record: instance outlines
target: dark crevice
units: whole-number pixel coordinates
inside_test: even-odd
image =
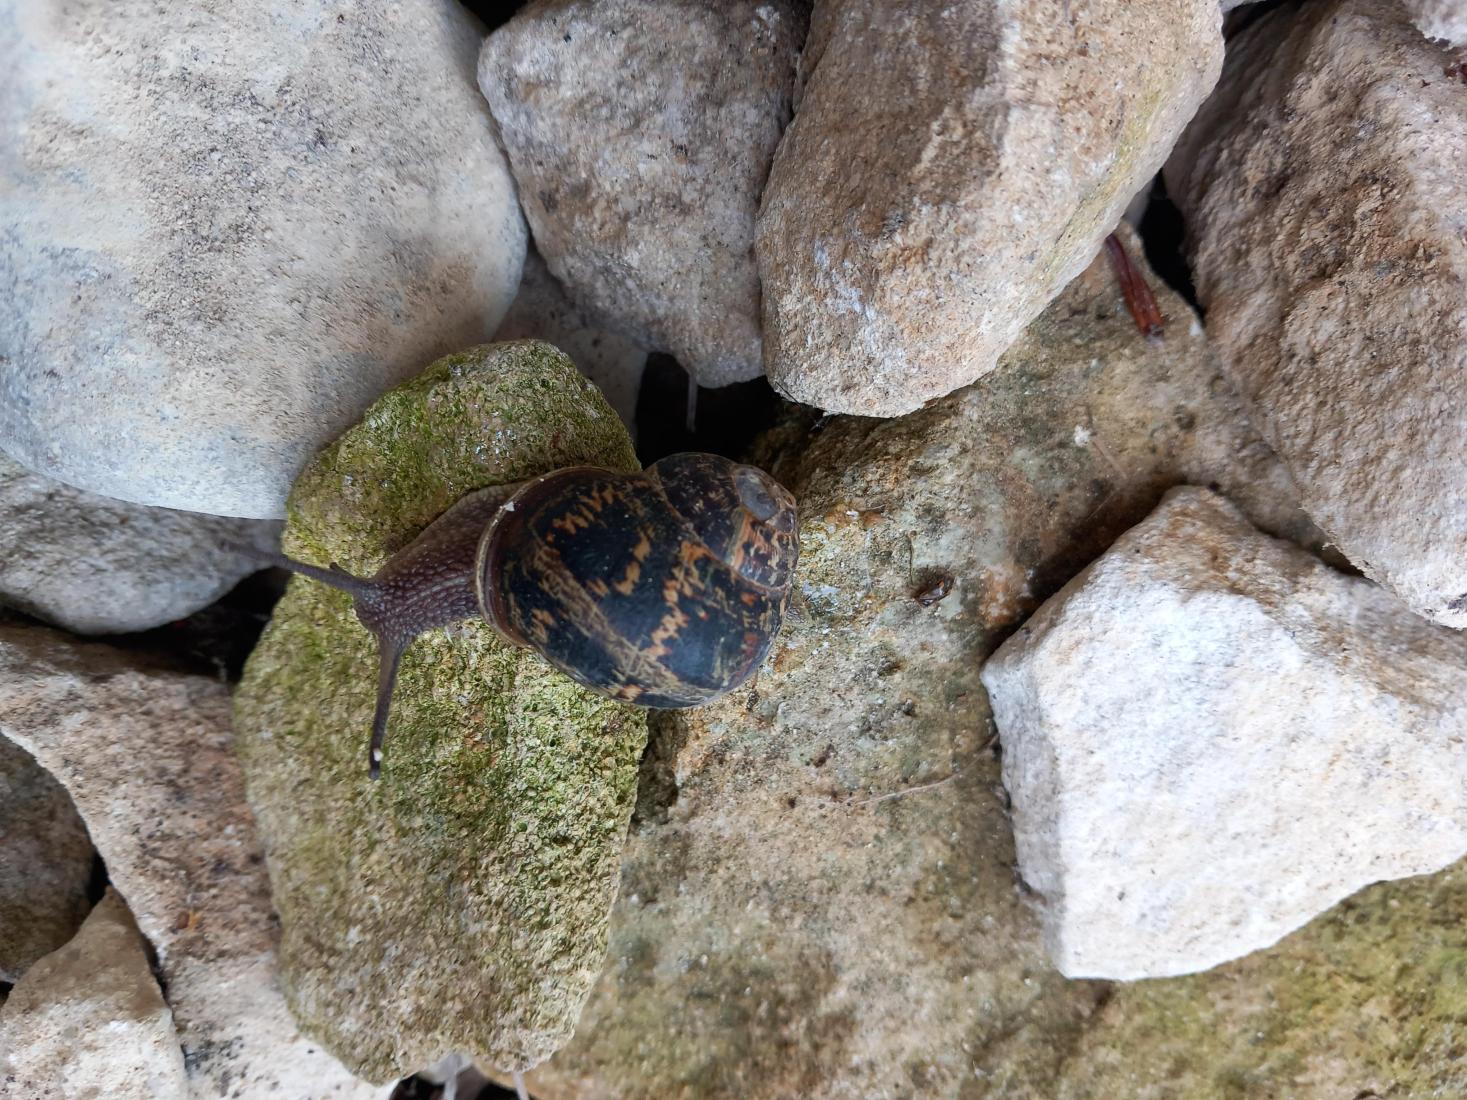
[[[781,403],[765,377],[713,389],[698,386],[692,431],[687,424],[689,375],[672,356],[656,352],[648,358],[636,407],[638,454],[644,465],[675,452],[697,450],[742,460],[756,437],[775,422]]]
[[[1142,241],[1147,262],[1158,277],[1183,298],[1201,315],[1205,312],[1199,302],[1190,267],[1183,250],[1185,238],[1185,226],[1180,210],[1167,194],[1164,180],[1159,173],[1154,182],[1149,200],[1137,229]]]
[[[100,854],[93,851],[93,861],[86,890],[89,905],[94,907],[104,898],[109,879],[105,864]]]
[[[284,570],[268,569],[247,577],[214,603],[186,617],[143,632],[101,636],[95,639],[134,653],[153,655],[182,670],[221,678],[233,683],[238,682],[245,662],[270,618],[274,606],[283,593],[288,574]]]
[[[422,1077],[414,1075],[400,1081],[388,1100],[441,1100],[446,1095],[444,1086],[431,1083]],[[492,1082],[487,1082],[476,1091],[465,1091],[461,1082],[456,1100],[518,1100],[514,1090],[505,1088]]]
[[[461,4],[484,24],[487,31],[491,31],[507,22],[524,4],[527,0],[460,0]]]
[[[674,711],[648,711],[648,740],[639,767],[636,801],[632,819],[632,830],[666,822],[670,808],[677,802],[676,761],[687,736],[686,726]]]
[[[1261,0],[1255,3],[1244,3],[1232,9],[1224,18],[1224,39],[1231,39],[1278,8],[1287,6],[1301,7],[1314,0]]]

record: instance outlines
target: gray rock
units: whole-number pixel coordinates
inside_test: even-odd
[[[1011,628],[1182,480],[1216,481],[1249,500],[1251,514],[1277,531],[1310,538],[1281,467],[1248,425],[1186,304],[1150,277],[1170,328],[1161,342],[1147,342],[1125,309],[1113,273],[1101,257],[1036,321],[990,377],[899,420],[832,417],[815,436],[801,417],[766,438],[761,456],[800,500],[802,545],[798,595],[775,654],[750,687],[704,709],[659,716],[648,748],[612,926],[610,958],[571,1043],[530,1075],[531,1094],[553,1100],[640,1100],[685,1095],[720,1100],[799,1097],[1049,1098],[1068,1046],[1105,993],[1098,985],[1065,981],[1047,965],[1037,921],[1014,884],[1012,833],[1002,802],[979,666]]]
[[[527,254],[519,291],[495,336],[495,341],[540,340],[553,345],[571,358],[578,370],[600,389],[634,439],[636,402],[649,348],[595,323],[569,301],[564,290],[534,249]]]
[[[171,1013],[152,974],[142,938],[123,900],[110,888],[73,939],[37,963],[16,986],[0,1011],[0,1096],[17,1100],[56,1097],[66,1100],[187,1100],[189,1095],[184,1064]]]
[[[0,439],[6,452],[30,469],[84,489],[139,503],[232,516],[280,517],[289,483],[313,451],[354,420],[377,395],[441,354],[490,336],[515,293],[526,232],[473,72],[482,29],[458,4],[424,0],[385,5],[319,0],[278,8],[213,0],[178,7],[137,1],[83,9],[59,0],[0,0],[0,63],[7,75],[0,130],[15,138],[0,144],[0,273]]]
[[[777,152],[759,214],[756,246],[762,283],[766,370],[776,388],[791,398],[833,412],[888,416],[906,413],[987,373],[1033,318],[1088,264],[1134,194],[1153,175],[1217,77],[1223,51],[1217,0],[1175,0],[1141,4],[1110,0],[1081,6],[1036,0],[954,5],[941,0],[819,0],[801,66],[805,82],[796,115]]]
[[[1460,168],[1467,143],[1467,86],[1448,75],[1455,56],[1421,37],[1398,6],[1357,0],[1328,1],[1270,12],[1230,43],[1227,71],[1167,166],[1168,189],[1186,215],[1194,271],[1211,338],[1258,426],[1291,471],[1307,512],[1361,571],[1390,588],[1419,613],[1451,626],[1467,626],[1467,421],[1461,413],[1460,384],[1467,375],[1467,180]]]
[[[278,547],[279,523],[234,519],[136,505],[78,490],[28,471],[0,454],[0,602],[83,635],[145,630],[181,618],[213,602],[243,577],[262,566],[238,546],[271,549]]]
[[[155,949],[189,1071],[190,1095],[197,1100],[269,1100],[306,1093],[314,1100],[367,1100],[380,1092],[354,1078],[335,1059],[299,1033],[279,989],[267,875],[232,745],[228,687],[214,679],[162,669],[110,646],[76,641],[49,629],[0,623],[0,728],[36,757],[69,790],[116,887]]]
[[[0,981],[14,983],[33,962],[70,940],[89,910],[88,887],[93,870],[95,854],[84,826],[65,790],[24,751],[0,735]]]
[[[755,213],[775,147],[788,118],[796,55],[805,29],[805,8],[796,0],[541,0],[489,36],[480,59],[479,81],[501,130],[536,246],[575,302],[600,324],[619,328],[640,344],[670,352],[705,386],[720,386],[762,374],[758,276],[752,251]]]
[[[1467,638],[1425,622],[1373,582],[1336,572],[1299,548],[1261,534],[1223,497],[1188,487],[1171,492],[1160,507],[1042,607],[988,662],[982,674],[1003,743],[1003,782],[1010,793],[1020,870],[1040,899],[1050,957],[1066,976],[1132,979],[1196,972],[1265,947],[1369,883],[1439,870],[1467,852]]]
[[[281,970],[292,1009],[304,1028],[363,1077],[383,1082],[460,1052],[488,1067],[521,1070],[544,1059],[569,1038],[605,957],[608,919],[646,731],[645,712],[590,693],[526,648],[511,647],[478,616],[423,634],[407,650],[395,691],[380,783],[368,779],[367,754],[376,690],[378,644],[358,621],[344,592],[297,577],[275,610],[234,698],[238,747],[268,855],[273,896],[282,923]],[[541,342],[486,345],[442,360],[387,395],[305,469],[292,492],[285,543],[294,557],[368,575],[467,492],[582,463],[630,471],[639,468],[625,432],[605,400],[561,352]]]

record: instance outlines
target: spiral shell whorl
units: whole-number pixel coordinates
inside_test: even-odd
[[[507,637],[540,650],[551,663],[588,687],[647,707],[687,707],[707,701],[743,683],[764,659],[778,630],[798,548],[793,498],[763,473],[713,456],[676,454],[635,475],[583,468],[558,471],[525,485],[499,514],[480,543],[475,579],[484,616]]]
[[[644,472],[659,484],[672,509],[692,528],[701,542],[743,577],[767,588],[783,588],[789,584],[798,551],[796,506],[791,494],[761,470],[706,453],[679,453],[657,461]]]

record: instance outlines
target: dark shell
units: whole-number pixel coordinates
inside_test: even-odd
[[[648,467],[644,475],[657,481],[673,510],[691,527],[700,541],[745,578],[770,588],[788,587],[798,555],[797,514],[792,497],[763,471],[707,453],[682,453],[669,456]]]
[[[674,455],[635,475],[585,468],[562,469],[526,484],[500,513],[480,544],[476,574],[483,615],[508,637],[538,649],[552,664],[589,688],[647,707],[687,707],[705,702],[743,683],[763,661],[778,631],[798,551],[794,500],[763,472],[708,455]]]

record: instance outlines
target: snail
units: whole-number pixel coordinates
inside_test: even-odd
[[[767,655],[781,622],[799,551],[795,501],[784,488],[759,469],[709,454],[679,453],[662,459],[634,475],[585,466],[563,468],[517,484],[485,488],[461,498],[369,578],[270,554],[273,563],[351,594],[356,616],[380,643],[378,691],[369,749],[369,776],[378,778],[394,682],[403,652],[419,633],[479,614],[506,641],[535,649],[561,672],[603,695],[652,708],[683,708],[707,703],[746,682]]]

